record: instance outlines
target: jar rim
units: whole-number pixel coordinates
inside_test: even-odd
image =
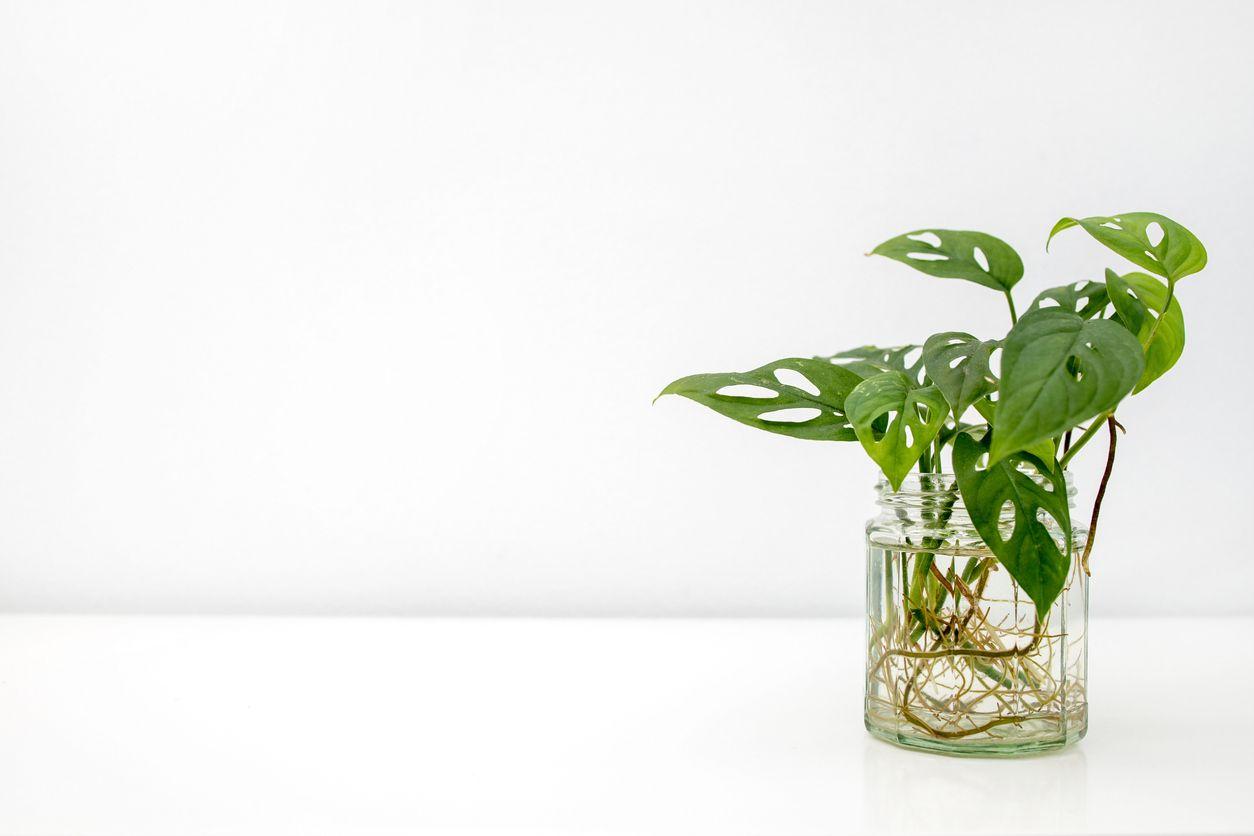
[[[882,472],[878,475],[874,488],[880,498],[891,498],[924,497],[949,494],[957,488],[957,475],[950,471],[924,473],[912,472],[904,478],[899,488],[894,489]],[[1069,471],[1063,471],[1068,497],[1075,497],[1077,490],[1073,474]],[[1039,483],[1045,483],[1044,477],[1030,469],[1026,469],[1021,466],[1020,470]]]

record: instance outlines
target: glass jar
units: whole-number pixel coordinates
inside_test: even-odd
[[[1087,730],[1086,674],[1087,578],[1079,563],[1088,531],[1073,521],[1072,564],[1063,590],[1042,621],[1037,618],[1035,605],[986,547],[962,504],[953,474],[911,474],[896,492],[881,478],[877,488],[880,513],[867,524],[867,668],[864,721],[870,734],[898,745],[955,755],[1012,756],[1060,748],[1081,739]],[[1061,550],[1066,548],[1063,531],[1047,517],[1043,519]],[[1012,508],[1002,520],[1007,537],[1014,524]],[[1068,498],[1074,508],[1075,488],[1067,475]]]

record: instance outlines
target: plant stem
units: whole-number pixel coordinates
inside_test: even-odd
[[[1112,471],[1115,458],[1117,442],[1116,420],[1113,415],[1107,417],[1106,423],[1109,430],[1108,454],[1104,471],[1095,500],[1089,527],[1088,536],[1082,556],[1081,564],[1086,576],[1090,576],[1089,559],[1095,538],[1100,510]]]
[[[1090,425],[1085,431],[1065,453],[1060,461],[1060,466],[1065,468],[1071,460],[1099,430],[1106,419],[1112,417],[1112,413],[1106,413],[1094,419]]]
[[[1016,323],[1018,318],[1011,291],[1008,289],[1004,291],[1004,293],[1008,304],[1012,325]],[[1170,298],[1170,288],[1169,290],[1169,300]]]

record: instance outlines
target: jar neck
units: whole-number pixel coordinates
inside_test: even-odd
[[[881,475],[875,487],[880,520],[927,528],[943,527],[957,529],[970,529],[973,524],[961,497],[955,473],[915,473],[907,476],[899,488],[894,490]],[[1001,508],[1000,522],[1013,525],[1015,517],[1014,507],[1008,503]],[[1075,487],[1071,474],[1065,473],[1069,506],[1074,508]],[[1038,482],[1045,481],[1029,471],[1024,471]]]

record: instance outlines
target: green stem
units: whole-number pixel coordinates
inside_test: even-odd
[[[1066,451],[1060,461],[1060,466],[1065,468],[1072,459],[1088,442],[1100,429],[1106,420],[1113,413],[1105,413],[1094,418],[1090,425],[1080,437],[1071,445],[1070,449]]]
[[[1004,293],[1008,304],[1012,325],[1016,323],[1018,318],[1011,291],[1007,288]],[[1170,297],[1170,287],[1169,289],[1169,299]]]

